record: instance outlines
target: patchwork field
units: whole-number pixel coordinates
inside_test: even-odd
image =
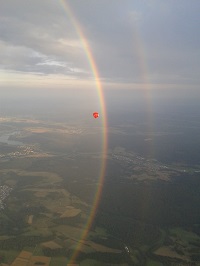
[[[41,126],[41,121],[35,121],[32,127],[25,125],[32,123],[32,120],[16,119],[4,119],[0,122],[14,124],[10,128],[6,127],[4,132],[7,133],[18,125],[22,128],[21,132],[12,136],[12,140],[25,141],[27,145],[15,152],[5,154],[6,160],[0,160],[1,165],[0,174],[1,177],[0,182],[12,188],[12,192],[9,196],[6,202],[6,211],[3,217],[5,221],[5,227],[1,227],[2,233],[4,230],[4,235],[0,235],[0,245],[2,249],[4,260],[9,265],[30,265],[65,265],[79,245],[79,250],[83,255],[95,252],[101,253],[105,252],[114,253],[119,253],[122,251],[102,245],[90,240],[88,242],[80,241],[89,217],[91,205],[88,201],[84,201],[77,189],[83,190],[83,195],[85,188],[91,189],[93,195],[98,184],[93,176],[98,175],[101,159],[100,153],[80,153],[80,159],[76,159],[72,156],[60,154],[57,149],[56,154],[44,151],[42,145],[46,145],[44,139],[51,142],[50,148],[57,144],[58,135],[60,139],[59,146],[65,140],[65,149],[71,146],[67,139],[73,139],[77,136],[83,134],[84,130],[62,125],[49,125]],[[91,165],[91,171],[88,172],[88,165]],[[12,219],[17,221],[13,227]],[[8,251],[8,246],[14,252]],[[66,179],[66,172],[70,179]],[[91,201],[93,196],[89,196]],[[83,258],[83,262],[88,259]],[[94,162],[92,165],[90,159]],[[34,140],[34,144],[30,143]],[[12,233],[12,237],[8,236]],[[63,151],[63,146],[60,151]]]
[[[13,146],[8,143],[0,143],[0,183],[3,201],[0,216],[0,264],[27,266],[39,265],[60,266],[67,265],[73,254],[78,253],[74,263],[82,266],[98,265],[104,266],[111,265],[125,266],[129,265],[142,266],[185,265],[189,264],[199,266],[200,252],[199,224],[189,222],[198,220],[199,214],[195,211],[200,201],[199,196],[199,190],[198,165],[193,168],[174,164],[170,166],[153,159],[144,157],[118,143],[118,136],[126,143],[127,139],[132,139],[132,135],[121,128],[111,128],[110,148],[107,154],[102,153],[102,128],[94,127],[91,132],[87,126],[76,127],[61,123],[43,122],[39,120],[12,118],[0,119],[2,135],[11,133],[11,140],[22,142],[22,146]],[[95,218],[86,238],[82,239],[87,226],[95,197],[99,188],[102,188],[101,200]],[[105,176],[104,187],[99,181],[103,158],[107,163],[107,170]],[[152,139],[138,133],[134,137],[134,142],[141,141],[150,143]],[[152,138],[169,136],[164,134],[153,134]],[[181,178],[181,185],[176,180],[177,176]],[[188,185],[187,179],[194,180]],[[178,221],[176,225],[172,224],[174,220]],[[191,226],[185,227],[188,222]]]

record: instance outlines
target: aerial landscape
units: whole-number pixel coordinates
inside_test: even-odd
[[[196,134],[199,128],[198,121],[192,120],[195,127],[187,125],[180,131],[178,121],[174,124],[174,119],[162,118],[167,120],[168,124],[161,125],[152,132],[141,130],[145,125],[145,120],[129,123],[119,121],[109,127],[108,139],[109,144],[106,156],[107,167],[100,202],[90,229],[85,240],[80,238],[86,229],[97,189],[102,185],[98,175],[100,171],[102,158],[101,143],[101,127],[90,125],[91,121],[85,126],[23,117],[18,115],[14,117],[9,116],[1,117],[0,127],[1,131],[0,142],[1,147],[0,162],[1,167],[0,200],[1,216],[0,257],[2,262],[11,265],[20,265],[24,259],[30,265],[39,260],[44,265],[63,265],[69,261],[74,252],[79,251],[75,261],[82,265],[173,265],[198,265],[200,244],[200,214],[198,210],[200,206],[200,182],[199,177],[200,169],[195,152],[193,163],[188,159],[188,150],[182,147],[183,143],[192,146],[193,141],[197,145],[200,140]],[[174,146],[176,142],[176,152],[181,151],[181,160],[175,156],[169,145]],[[154,139],[154,158],[152,152],[147,153]],[[182,138],[181,148],[176,140]],[[189,129],[192,139],[188,139],[187,133]],[[132,116],[126,118],[131,120]],[[94,142],[98,141],[99,145]]]
[[[0,266],[32,266],[36,265],[53,266],[77,265],[86,266],[200,266],[200,107],[199,74],[200,38],[198,33],[199,27],[199,1],[195,0],[191,5],[185,0],[180,3],[169,1],[163,2],[155,0],[143,1],[83,1],[65,1],[49,0],[29,2],[22,0],[12,2],[0,0],[0,178]]]

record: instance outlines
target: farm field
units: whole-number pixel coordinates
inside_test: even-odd
[[[168,263],[177,266],[181,263],[191,263],[198,265],[200,246],[199,228],[198,224],[187,227],[182,223],[182,211],[194,214],[191,209],[187,209],[188,204],[176,205],[180,200],[184,202],[184,197],[177,200],[177,195],[183,195],[182,191],[188,195],[188,200],[194,202],[193,206],[198,205],[198,181],[196,177],[196,168],[189,168],[179,165],[168,165],[139,156],[135,152],[129,151],[120,146],[111,148],[107,155],[107,170],[99,204],[95,218],[89,229],[91,211],[96,194],[101,185],[99,181],[99,173],[101,169],[102,157],[97,145],[94,152],[93,140],[86,128],[76,128],[55,124],[47,124],[37,121],[31,125],[31,121],[6,120],[6,123],[10,123],[11,128],[4,128],[6,134],[18,127],[19,134],[11,138],[24,144],[23,148],[8,146],[0,158],[0,185],[5,188],[8,194],[4,203],[4,208],[0,214],[1,219],[0,236],[0,263],[11,265],[21,265],[25,262],[31,265],[40,261],[46,265],[64,265],[71,262],[71,258],[74,256],[73,262],[82,265],[105,265],[112,264],[122,266],[133,264],[137,266],[162,266]],[[194,187],[187,186],[187,177],[192,178],[195,183]],[[179,175],[183,175],[183,186],[176,185]],[[112,134],[122,134],[122,130],[112,128]],[[19,257],[25,252],[32,254],[30,258]],[[90,138],[92,149],[89,144],[86,151],[82,151]],[[175,218],[180,222],[175,227],[172,222]],[[191,216],[195,221],[196,217]]]
[[[2,214],[2,223],[0,239],[0,246],[2,250],[2,262],[12,266],[25,264],[30,265],[34,265],[34,263],[46,263],[43,265],[64,265],[69,261],[72,254],[76,251],[78,246],[83,257],[88,254],[98,252],[122,253],[122,251],[88,240],[88,242],[81,241],[81,236],[86,228],[89,217],[94,189],[91,194],[87,193],[86,199],[82,198],[81,193],[77,193],[77,187],[84,191],[88,184],[94,188],[98,185],[93,177],[101,163],[97,163],[102,158],[92,152],[91,154],[84,153],[76,154],[80,163],[67,153],[62,155],[63,150],[56,151],[56,154],[52,153],[48,145],[48,150],[43,149],[44,140],[53,137],[57,138],[55,134],[65,135],[71,138],[71,134],[82,134],[81,130],[68,127],[55,128],[48,125],[41,127],[41,122],[35,121],[33,128],[25,126],[33,122],[28,120],[16,120],[8,119],[1,122],[5,123],[9,123],[16,128],[20,124],[19,129],[21,133],[11,138],[16,138],[21,142],[26,142],[26,148],[20,148],[21,150],[5,154],[7,160],[0,160],[1,167],[0,172],[0,180],[1,184],[12,188],[12,192],[6,200],[6,207]],[[88,175],[86,175],[88,162],[91,165],[91,160],[95,162]],[[26,154],[25,150],[29,151],[28,145],[33,154]],[[93,230],[92,235],[102,236],[99,230],[97,235]],[[33,145],[30,142],[37,139],[38,143]],[[80,262],[88,260],[84,258],[77,260]],[[12,131],[12,126],[6,132]],[[102,231],[104,236],[106,235],[105,231]],[[81,185],[84,179],[84,186]],[[25,257],[28,253],[31,256]],[[40,126],[36,127],[39,122]]]

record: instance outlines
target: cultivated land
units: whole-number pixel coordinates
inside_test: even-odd
[[[0,244],[1,249],[0,258],[2,265],[6,263],[9,265],[66,265],[74,252],[78,245],[80,253],[76,263],[87,263],[88,257],[92,254],[97,257],[96,262],[100,261],[101,254],[105,253],[114,254],[119,254],[125,262],[123,255],[123,250],[100,244],[90,240],[90,232],[86,241],[81,240],[81,236],[86,227],[87,221],[89,217],[92,202],[98,183],[98,179],[101,163],[101,153],[90,150],[85,153],[82,151],[84,147],[81,148],[80,152],[76,152],[77,148],[77,138],[83,135],[84,139],[91,138],[90,134],[83,129],[55,124],[43,123],[37,120],[10,118],[1,118],[2,136],[10,134],[10,136],[7,143],[0,143],[2,147],[0,157],[0,184],[2,188],[2,195],[6,194],[4,190],[9,191],[5,197],[2,196],[2,204],[5,206],[1,213]],[[10,145],[9,141],[19,141],[22,145]],[[101,238],[101,234],[97,233],[93,230],[91,231],[97,238]],[[81,194],[87,193],[86,199],[81,198]],[[101,134],[97,130],[97,135]],[[104,232],[103,237],[107,236]]]
[[[79,250],[79,255],[74,263],[81,265],[136,265],[140,266],[187,265],[200,265],[200,234],[199,215],[200,200],[199,191],[200,185],[198,173],[200,169],[198,165],[172,164],[138,153],[136,149],[128,149],[124,143],[117,142],[118,146],[111,143],[107,157],[107,170],[100,204],[94,221],[86,239],[81,239],[89,218],[93,203],[99,184],[99,175],[101,168],[102,159],[101,146],[102,133],[100,128],[93,128],[92,132],[86,127],[77,127],[31,119],[8,117],[1,117],[0,121],[1,137],[10,133],[10,138],[5,142],[0,143],[0,197],[1,201],[0,220],[0,265],[47,265],[52,266],[67,265],[75,251]],[[110,133],[113,137],[124,136],[125,141],[131,134],[118,127],[110,129]],[[152,142],[152,137],[161,137],[167,135],[162,133],[149,137],[137,133],[137,137],[148,143]],[[9,143],[11,139],[22,144],[16,145]],[[181,186],[179,182],[181,177]]]

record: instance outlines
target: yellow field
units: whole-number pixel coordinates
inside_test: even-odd
[[[27,266],[28,260],[19,258],[16,258],[12,264],[9,266]]]
[[[18,255],[18,258],[24,259],[28,259],[27,260],[31,258],[32,254],[31,252],[23,251]]]
[[[33,266],[38,265],[49,266],[51,259],[50,257],[40,256],[34,256],[34,258],[33,256],[28,264],[28,266]]]
[[[30,252],[24,251],[23,250],[13,262],[11,265],[12,266],[27,266],[27,264],[32,255],[32,253]]]
[[[31,225],[33,220],[33,215],[29,215],[28,218],[28,224]]]
[[[123,252],[121,250],[107,247],[100,244],[98,244],[92,241],[79,241],[84,245],[89,246],[95,250],[95,251],[100,252],[112,253],[119,254]]]
[[[81,210],[79,209],[77,209],[71,206],[67,206],[66,208],[67,210],[59,217],[61,218],[65,218],[74,217],[80,214],[81,212]]]
[[[174,251],[174,249],[173,251],[171,247],[167,246],[163,246],[159,248],[153,253],[160,256],[161,256],[173,258],[180,259],[184,261],[188,261],[190,260],[189,257],[185,256],[186,255],[181,255]]]
[[[47,241],[49,242],[45,242],[40,245],[44,247],[46,248],[55,249],[62,249],[62,246],[58,245],[56,242],[52,241]]]
[[[32,252],[22,251],[18,256],[12,263],[10,266],[33,266],[38,265],[49,266],[51,259],[50,257],[40,256],[32,256]]]

